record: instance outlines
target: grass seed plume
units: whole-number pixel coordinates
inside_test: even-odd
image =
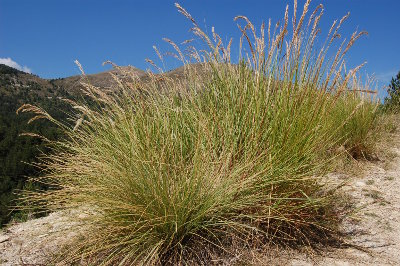
[[[176,3],[177,10],[190,20],[193,34],[204,42],[207,50],[198,50],[188,42],[185,50],[166,38],[175,51],[174,55],[184,64],[181,80],[162,74],[148,73],[145,79],[133,76],[128,80],[113,76],[119,85],[110,92],[85,82],[84,101],[78,102],[70,101],[76,113],[70,115],[78,122],[73,127],[60,124],[68,136],[66,141],[48,143],[54,151],[43,157],[40,166],[46,175],[35,181],[49,184],[50,190],[27,192],[24,199],[27,206],[34,206],[50,210],[81,209],[87,213],[76,227],[83,227],[85,233],[78,237],[74,246],[67,248],[57,260],[66,263],[75,263],[83,260],[104,265],[190,263],[205,263],[209,258],[208,251],[229,252],[229,245],[234,242],[277,243],[310,244],[335,231],[337,216],[333,207],[332,192],[322,187],[319,176],[324,174],[330,161],[338,154],[330,152],[343,145],[349,150],[357,146],[357,151],[364,149],[368,133],[375,123],[375,103],[360,95],[369,89],[356,87],[354,82],[350,82],[356,75],[358,68],[345,72],[345,54],[365,32],[356,32],[345,42],[340,41],[340,29],[347,16],[333,23],[326,38],[321,40],[319,25],[323,12],[322,5],[309,12],[310,1],[306,1],[302,13],[297,13],[297,1],[291,16],[287,6],[283,21],[274,25],[271,21],[257,29],[244,15],[235,18],[241,33],[239,58],[232,59],[230,54],[232,41],[225,45],[221,37],[213,30],[211,36],[207,35],[184,8]],[[47,114],[26,104],[20,111],[32,111],[38,115],[32,121]],[[336,52],[330,50],[335,42],[341,42]],[[317,50],[321,41],[326,44]],[[162,61],[163,55],[155,48]]]

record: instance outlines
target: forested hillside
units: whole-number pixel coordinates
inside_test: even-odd
[[[38,168],[31,164],[37,162],[37,157],[41,152],[45,152],[46,148],[41,138],[20,135],[24,133],[34,133],[52,140],[60,140],[63,136],[62,131],[55,125],[44,119],[28,124],[29,119],[33,116],[28,114],[15,113],[22,104],[30,104],[41,107],[56,119],[66,122],[69,105],[62,100],[63,98],[76,99],[80,97],[81,75],[64,78],[46,80],[34,75],[23,72],[0,63],[0,227],[18,214],[12,210],[12,206],[16,204],[17,193],[19,189],[38,184],[31,184],[26,182],[29,177],[34,177],[40,174]],[[113,69],[104,72],[86,76],[86,81],[96,86],[109,89],[115,82],[109,72],[121,77],[122,73],[128,76],[134,75],[140,77],[144,77],[146,72],[128,65],[117,70]]]
[[[26,136],[21,136],[22,133],[30,132],[38,134],[50,139],[57,139],[63,136],[61,132],[54,124],[44,120],[29,124],[27,123],[30,116],[25,114],[16,115],[16,111],[23,103],[31,103],[42,107],[48,111],[52,116],[59,119],[63,119],[66,106],[60,99],[62,97],[70,97],[69,93],[61,86],[56,86],[54,80],[45,80],[33,75],[25,73],[4,65],[0,65],[0,224],[2,225],[8,222],[13,215],[11,206],[15,204],[13,201],[16,197],[15,192],[25,186],[27,177],[38,176],[38,170],[30,164],[36,161],[35,157],[41,152],[45,150],[43,141],[38,138]]]

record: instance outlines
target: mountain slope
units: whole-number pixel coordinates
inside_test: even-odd
[[[23,72],[0,63],[0,226],[7,223],[16,213],[12,213],[12,207],[15,203],[16,191],[33,185],[27,182],[28,177],[35,177],[40,173],[32,164],[41,153],[47,150],[41,139],[21,135],[22,133],[29,132],[39,134],[51,140],[59,139],[63,137],[62,131],[49,121],[41,120],[31,124],[26,123],[32,115],[26,114],[16,115],[16,110],[23,104],[29,103],[43,108],[56,119],[65,120],[69,107],[61,98],[73,98],[80,94],[81,83],[81,76],[75,76],[64,78],[47,80],[34,75]],[[96,86],[107,88],[112,87],[115,82],[110,74],[111,73],[123,78],[122,72],[126,75],[133,74],[143,78],[147,73],[134,67],[121,67],[122,71],[113,70],[87,76],[90,83]]]
[[[15,194],[16,190],[26,187],[27,176],[36,176],[38,173],[37,169],[30,164],[35,162],[35,158],[39,155],[41,150],[45,151],[44,143],[40,139],[36,138],[20,136],[23,132],[33,132],[44,136],[50,139],[57,139],[62,135],[59,129],[54,125],[47,121],[40,121],[28,125],[27,122],[30,116],[26,114],[17,115],[16,111],[23,103],[29,103],[40,106],[48,110],[50,114],[57,118],[61,118],[65,115],[61,110],[67,106],[62,102],[54,100],[57,97],[69,97],[69,93],[62,88],[56,90],[51,81],[42,79],[36,76],[22,72],[4,65],[0,65],[0,176],[0,225],[8,222],[11,217],[11,209],[10,205],[14,205]]]

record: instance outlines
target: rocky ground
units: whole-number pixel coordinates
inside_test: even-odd
[[[392,265],[400,265],[400,132],[391,134],[392,142],[381,147],[381,153],[378,160],[370,162],[359,162],[353,174],[332,174],[330,178],[347,183],[342,188],[344,193],[350,196],[355,205],[354,213],[347,218],[342,225],[342,230],[348,237],[349,247],[343,248],[331,248],[317,254],[308,252],[274,250],[265,254],[253,254],[248,264],[259,265]],[[65,235],[64,229],[74,226],[74,218],[84,215],[80,212],[56,212],[46,217],[12,225],[0,232],[0,265],[45,265],[46,260],[59,250],[61,246],[69,243],[73,238],[75,234]],[[235,264],[242,259],[234,259],[227,264]]]
[[[53,213],[46,217],[35,219],[22,223],[15,224],[3,230],[0,234],[0,265],[49,265],[45,262],[59,251],[61,247],[69,244],[78,233],[67,230],[75,225],[77,220],[86,214],[80,211],[70,212],[63,211]]]
[[[354,212],[349,217],[345,219],[341,227],[349,246],[344,248],[329,248],[318,254],[306,252],[301,252],[290,250],[282,252],[278,250],[278,263],[272,256],[259,260],[262,266],[267,260],[270,264],[285,265],[390,265],[400,265],[400,134],[399,130],[389,135],[390,141],[381,144],[378,156],[378,160],[357,162],[352,174],[332,174],[330,178],[342,180],[347,184],[341,188],[345,195],[349,195],[355,205]]]

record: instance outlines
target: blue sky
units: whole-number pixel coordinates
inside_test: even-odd
[[[157,59],[151,46],[156,45],[164,51],[170,49],[161,39],[167,37],[179,43],[191,37],[188,31],[190,24],[174,7],[174,2],[178,2],[190,12],[200,24],[210,31],[212,25],[225,40],[232,36],[237,40],[239,35],[233,17],[237,15],[246,15],[258,26],[269,18],[276,22],[283,17],[285,7],[287,3],[292,11],[293,0],[271,0],[257,1],[251,0],[235,1],[219,0],[133,1],[117,0],[111,1],[91,0],[0,0],[0,62],[7,62],[45,78],[56,78],[80,74],[73,61],[78,58],[87,73],[95,73],[108,69],[101,65],[103,61],[110,60],[120,65],[132,65],[142,69],[150,67],[144,62],[145,58]],[[351,15],[344,28],[343,35],[348,36],[355,30],[367,30],[370,35],[361,39],[350,52],[348,59],[348,67],[353,67],[367,61],[362,73],[375,74],[380,81],[380,85],[387,84],[400,69],[399,34],[400,21],[399,16],[400,0],[314,0],[312,6],[323,3],[325,11],[321,26],[322,33],[326,34],[334,19],[340,18],[349,11]],[[171,62],[166,68],[179,67],[179,62]],[[303,8],[304,0],[299,0],[299,7]]]

